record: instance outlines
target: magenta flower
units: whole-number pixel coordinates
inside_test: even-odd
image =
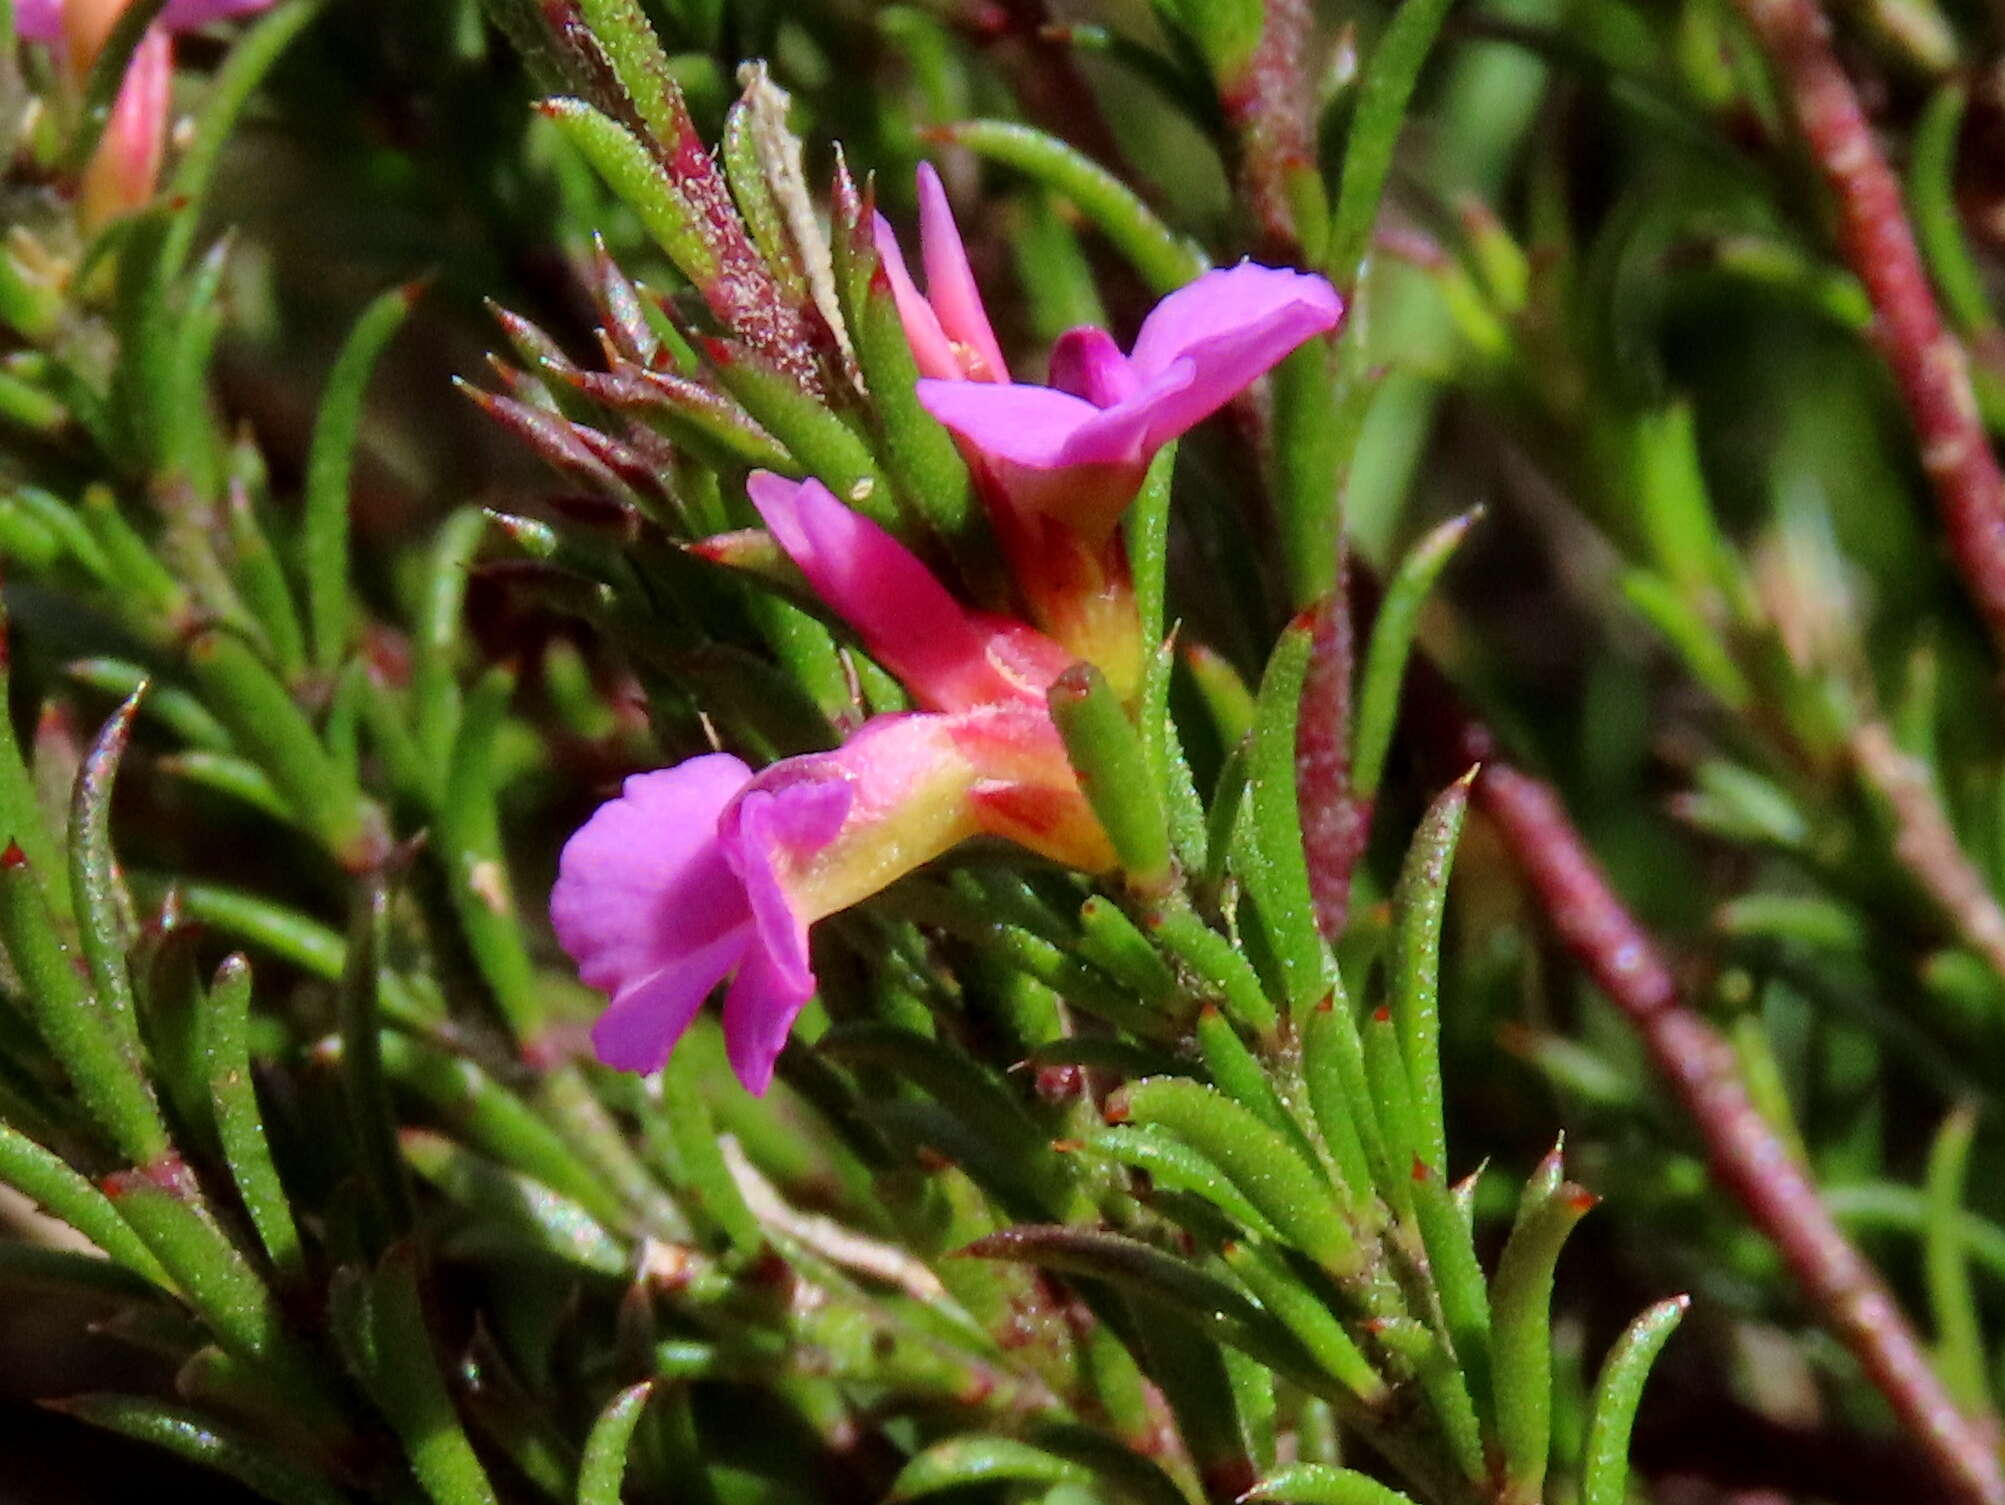
[[[798,1012],[815,990],[806,937],[814,921],[848,907],[979,832],[1004,837],[1062,863],[1097,871],[1113,865],[1107,839],[1084,799],[1046,707],[1045,692],[1071,660],[1066,651],[1024,624],[964,609],[893,537],[838,502],[823,485],[757,473],[747,488],[776,540],[816,590],[930,711],[871,719],[836,750],[784,760],[755,775],[735,757],[715,753],[630,779],[565,845],[550,908],[555,930],[586,982],[612,998],[592,1033],[597,1053],[611,1066],[645,1072],[658,1069],[708,993],[729,977],[723,1019],[728,1059],[747,1090],[762,1094]]]
[[[901,839],[929,858],[973,829],[958,797],[967,780],[934,717],[879,718],[834,753],[787,760],[754,777],[744,763],[724,753],[700,756],[668,769],[635,776],[566,843],[552,897],[552,923],[585,982],[606,991],[613,1001],[592,1030],[595,1049],[610,1066],[639,1072],[657,1071],[711,989],[731,977],[723,1013],[728,1059],[747,1090],[763,1094],[795,1017],[815,990],[806,941],[810,923],[872,891],[877,859],[859,833],[878,835],[893,811]]]
[[[1332,286],[1319,276],[1246,263],[1209,272],[1165,298],[1144,320],[1131,354],[1124,355],[1106,331],[1078,328],[1061,337],[1052,355],[1050,386],[921,379],[917,389],[921,405],[996,468],[1009,497],[1093,539],[1106,537],[1135,493],[1155,452],[1222,407],[1305,341],[1338,326],[1344,305]]]

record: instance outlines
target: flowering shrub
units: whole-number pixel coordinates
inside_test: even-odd
[[[1909,0],[1826,20],[1814,0],[1336,3],[770,5],[761,0],[0,0],[0,107],[11,221],[0,264],[0,1438],[31,1502],[186,1486],[278,1501],[963,1500],[1618,1505],[1636,1498],[2005,1501],[1997,1444],[1995,1095],[2005,953],[1994,655],[2005,641],[2004,411],[1990,23]]]

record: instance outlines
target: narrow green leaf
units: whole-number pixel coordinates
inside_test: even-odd
[[[673,150],[680,140],[684,109],[665,55],[651,25],[636,0],[577,0],[577,8],[637,112],[665,150]]]
[[[945,127],[943,138],[1022,172],[1073,203],[1099,229],[1160,297],[1184,285],[1206,270],[1207,260],[1197,247],[1171,230],[1118,178],[1055,137],[1025,125],[995,120],[976,120]]]
[[[348,1497],[321,1476],[263,1440],[220,1425],[211,1416],[147,1398],[95,1393],[44,1403],[49,1409],[160,1449],[228,1477],[274,1505],[347,1505]]]
[[[200,1048],[206,1064],[211,1105],[224,1157],[247,1212],[282,1285],[295,1284],[304,1272],[303,1251],[286,1193],[270,1150],[252,1076],[247,1036],[253,977],[247,959],[237,953],[225,959],[210,989],[201,997],[199,1026]]]
[[[95,657],[70,662],[64,671],[74,681],[122,700],[134,694],[143,685],[151,685],[142,703],[145,714],[199,749],[225,754],[235,749],[229,731],[194,696],[173,686],[154,684],[141,666],[115,658]]]
[[[429,1130],[406,1128],[397,1137],[403,1159],[422,1180],[469,1214],[449,1237],[453,1252],[466,1257],[486,1256],[513,1259],[536,1256],[612,1278],[625,1273],[630,1255],[625,1247],[575,1201]]]
[[[1416,1505],[1408,1496],[1354,1470],[1313,1463],[1304,1463],[1287,1466],[1268,1475],[1242,1498],[1249,1500],[1283,1502],[1287,1505]]]
[[[1421,609],[1439,576],[1483,511],[1479,506],[1435,528],[1404,557],[1388,585],[1366,649],[1352,731],[1351,766],[1352,789],[1356,797],[1367,802],[1376,796],[1393,734],[1405,670],[1412,651]]]
[[[231,484],[225,511],[235,566],[233,581],[263,632],[266,643],[281,674],[291,679],[307,665],[305,634],[293,592],[277,552],[260,521],[248,488],[240,483]]]
[[[1324,996],[1330,972],[1328,956],[1315,921],[1296,796],[1296,736],[1300,702],[1312,644],[1312,631],[1307,617],[1298,617],[1281,637],[1263,675],[1249,760],[1249,804],[1240,874],[1257,906],[1287,989],[1291,1013],[1306,1009]]]
[[[1362,72],[1346,146],[1324,264],[1342,291],[1348,293],[1359,284],[1400,130],[1422,66],[1453,0],[1408,0],[1394,12]]]
[[[1279,1254],[1255,1244],[1242,1242],[1229,1245],[1222,1251],[1227,1266],[1243,1281],[1258,1303],[1288,1329],[1326,1372],[1367,1406],[1377,1406],[1385,1399],[1389,1389],[1322,1298],[1301,1282]]]
[[[1124,1124],[1096,1131],[1079,1146],[1082,1153],[1103,1156],[1146,1173],[1155,1185],[1201,1197],[1248,1230],[1264,1237],[1280,1238],[1270,1221],[1220,1168],[1171,1131],[1148,1125]]]
[[[1356,1269],[1358,1253],[1352,1234],[1330,1200],[1327,1188],[1287,1137],[1260,1121],[1249,1109],[1198,1083],[1178,1078],[1152,1078],[1123,1087],[1109,1103],[1108,1114],[1115,1121],[1159,1126],[1178,1136],[1219,1167],[1287,1240],[1326,1268],[1343,1275]]]
[[[1302,1033],[1303,1075],[1311,1110],[1351,1208],[1359,1212],[1371,1203],[1374,1188],[1394,1174],[1370,1100],[1361,1039],[1347,999],[1334,992],[1310,1012]]]
[[[158,1161],[171,1151],[168,1135],[147,1080],[109,1022],[100,1021],[97,1006],[58,930],[44,891],[20,846],[11,844],[0,850],[0,944],[25,990],[29,1010],[45,1042],[63,1066],[87,1113],[128,1162],[143,1165]]]
[[[1231,1022],[1215,1006],[1207,1005],[1199,1014],[1193,1032],[1200,1053],[1216,1087],[1248,1109],[1295,1144],[1307,1161],[1316,1163],[1310,1141],[1290,1113],[1263,1064],[1246,1045]]]
[[[1187,971],[1201,992],[1218,1000],[1237,1024],[1253,1033],[1266,1046],[1277,1040],[1279,1016],[1251,964],[1230,940],[1215,930],[1189,905],[1174,901],[1148,913],[1145,923],[1158,944]]]
[[[1079,948],[1082,955],[1155,1007],[1173,1010],[1181,999],[1177,976],[1162,956],[1115,901],[1103,895],[1093,895],[1080,907],[1081,933]]]
[[[1930,1215],[1924,1233],[1925,1275],[1938,1341],[1937,1363],[1953,1395],[1968,1410],[1977,1414],[1989,1407],[1986,1352],[1979,1316],[1971,1286],[1963,1233],[1963,1205],[1968,1167],[1978,1120],[1977,1108],[1965,1103],[1946,1116],[1936,1134],[1929,1156],[1927,1182]]]
[[[982,1484],[1011,1483],[1049,1487],[1068,1483],[1092,1486],[1098,1482],[1095,1472],[1087,1467],[1013,1438],[978,1435],[954,1437],[931,1446],[907,1462],[893,1481],[889,1495],[892,1501],[908,1500]]]
[[[165,186],[165,198],[180,207],[169,226],[157,273],[165,284],[176,280],[202,223],[201,207],[218,169],[222,153],[247,102],[292,41],[318,16],[329,0],[283,0],[243,33],[210,79],[194,121],[193,129]]]
[[[653,1383],[645,1380],[620,1392],[597,1417],[588,1436],[578,1474],[576,1505],[620,1505],[623,1479],[634,1434],[653,1393]]]
[[[1064,1273],[1097,1278],[1184,1319],[1213,1340],[1234,1346],[1284,1373],[1298,1378],[1317,1373],[1286,1329],[1224,1281],[1136,1239],[1113,1233],[1061,1225],[1024,1225],[984,1237],[959,1252],[966,1256],[1029,1263]]]
[[[1412,1176],[1408,1172],[1417,1154],[1413,1089],[1390,1009],[1381,1007],[1366,1019],[1360,1031],[1366,1080],[1375,1123],[1383,1143],[1387,1179],[1380,1181],[1379,1192],[1400,1214],[1410,1213],[1412,1201]]]
[[[429,766],[441,772],[449,768],[460,717],[461,697],[456,676],[456,659],[464,634],[464,607],[469,575],[488,523],[488,515],[477,509],[463,508],[450,515],[437,529],[429,556],[414,638],[415,658],[412,671],[411,694],[415,745]]]
[[[1393,898],[1393,938],[1390,975],[1390,1004],[1411,1089],[1416,1153],[1438,1178],[1448,1175],[1444,1095],[1441,1075],[1439,998],[1440,942],[1450,873],[1475,773],[1473,769],[1440,795],[1428,810],[1409,849]]]
[[[59,857],[60,845],[57,834],[45,819],[27,757],[15,733],[11,709],[11,648],[4,603],[0,603],[0,846],[11,843],[20,849],[34,871],[48,875],[53,885],[47,892],[47,902],[60,923],[69,921],[74,911]]]
[[[582,100],[570,97],[542,100],[538,108],[638,218],[676,267],[697,287],[707,287],[718,276],[719,262],[697,215],[657,159],[630,132]]]
[[[342,774],[303,713],[269,667],[241,640],[225,632],[209,631],[198,635],[188,649],[187,662],[207,704],[226,726],[238,750],[256,761],[283,793],[296,821],[317,836],[336,859],[353,868],[366,868],[379,853],[383,838],[379,814]]]
[[[630,1217],[625,1207],[566,1141],[528,1104],[471,1061],[428,1046],[395,1031],[383,1031],[378,1042],[386,1080],[398,1092],[421,1101],[461,1140],[580,1204],[595,1219],[611,1229],[625,1229]]]
[[[915,390],[919,374],[886,275],[875,260],[875,250],[863,241],[871,269],[868,282],[843,308],[856,346],[857,359],[870,392],[872,417],[881,428],[881,448],[903,506],[942,539],[968,586],[979,600],[1003,587],[994,541],[959,450],[949,433],[918,404]],[[869,233],[865,225],[856,238],[860,241]]]
[[[1443,1319],[1473,1402],[1486,1425],[1494,1429],[1491,1349],[1491,1314],[1487,1287],[1475,1250],[1471,1225],[1442,1177],[1417,1157],[1413,1164],[1413,1207]]]
[[[1999,326],[1963,230],[1955,192],[1956,150],[1967,101],[1966,86],[1953,80],[1942,85],[1930,99],[1913,131],[1907,191],[1915,233],[1945,306],[1958,329],[1965,335],[1995,334]]]
[[[172,1278],[107,1198],[97,1187],[53,1153],[5,1122],[0,1122],[0,1183],[10,1187],[89,1240],[118,1264],[167,1291],[174,1289]]]
[[[410,312],[420,287],[413,284],[394,288],[378,296],[356,321],[327,378],[309,447],[300,544],[314,666],[331,674],[348,654],[352,629],[352,586],[350,578],[350,478],[361,427],[365,392],[377,361]]]
[[[718,381],[758,424],[782,444],[792,457],[789,472],[809,474],[823,482],[837,498],[892,532],[905,532],[894,491],[859,434],[819,399],[803,391],[791,376],[743,344],[710,338],[702,346]]]
[[[517,676],[511,666],[498,664],[482,677],[467,704],[453,744],[437,821],[439,856],[447,871],[454,903],[466,942],[508,1028],[519,1043],[535,1042],[541,1034],[545,1011],[518,919],[501,842],[494,769],[496,741],[504,725]]]
[[[694,1203],[723,1231],[732,1250],[741,1258],[750,1259],[766,1248],[766,1234],[748,1204],[721,1151],[717,1126],[703,1093],[699,1075],[706,1064],[691,1051],[672,1052],[664,1073],[663,1129],[673,1147],[680,1175],[675,1182],[685,1201]]]
[[[1628,1455],[1631,1430],[1645,1382],[1662,1347],[1680,1323],[1690,1305],[1690,1297],[1681,1295],[1652,1305],[1633,1322],[1611,1350],[1601,1369],[1589,1408],[1588,1433],[1583,1452],[1580,1505],[1624,1505],[1628,1498]]]
[[[1566,1238],[1597,1199],[1578,1187],[1563,1182],[1522,1217],[1504,1248],[1491,1289],[1493,1348],[1497,1434],[1509,1487],[1524,1499],[1541,1499],[1551,1442],[1551,1302],[1555,1267]]]
[[[410,1227],[412,1219],[410,1191],[396,1144],[396,1125],[382,1064],[379,1021],[379,965],[387,928],[388,893],[379,879],[365,884],[356,892],[339,992],[339,1013],[342,1073],[350,1140],[364,1188],[384,1241],[393,1240]]]
[[[403,1441],[413,1473],[434,1505],[498,1505],[497,1497],[460,1424],[434,1353],[419,1291],[417,1258],[410,1244],[399,1244],[387,1253],[370,1282],[370,1326],[375,1360],[372,1378],[383,1413]]]
[[[1140,735],[1112,688],[1097,668],[1083,661],[1073,664],[1052,684],[1046,700],[1084,794],[1107,833],[1130,885],[1140,894],[1161,895],[1175,880],[1166,817],[1157,783],[1151,778]]]
[[[115,780],[146,687],[142,685],[107,720],[84,758],[71,793],[68,850],[70,890],[77,904],[80,948],[89,971],[96,1018],[135,1084],[129,1094],[135,1107],[151,1098],[137,1018],[132,981],[127,964],[128,937],[125,918],[132,908],[112,850],[109,826]],[[144,1154],[127,1145],[134,1163],[142,1163],[168,1148],[164,1123]]]
[[[295,1337],[288,1331],[276,1301],[247,1258],[201,1202],[193,1174],[178,1157],[169,1157],[141,1170],[118,1172],[104,1180],[103,1189],[118,1213],[147,1246],[225,1351],[265,1377],[306,1419],[321,1420],[331,1416],[331,1407]]]

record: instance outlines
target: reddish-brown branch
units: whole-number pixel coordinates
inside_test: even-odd
[[[1351,786],[1349,746],[1353,710],[1351,688],[1354,665],[1354,632],[1344,563],[1339,563],[1339,589],[1317,606],[1313,620],[1312,651],[1300,704],[1296,752],[1296,780],[1305,855],[1318,926],[1325,938],[1335,944],[1346,928],[1352,878],[1369,840],[1373,802],[1357,798]]]
[[[1221,104],[1236,139],[1235,173],[1240,194],[1258,232],[1260,254],[1267,259],[1292,260],[1300,256],[1301,239],[1290,185],[1297,175],[1314,170],[1311,119],[1312,97],[1307,60],[1312,21],[1308,0],[1266,0],[1260,41],[1237,77],[1221,81]]]
[[[1417,665],[1427,721],[1443,758],[1458,767],[1480,762],[1477,802],[1501,832],[1565,947],[1629,1021],[1705,1140],[1712,1171],[1781,1253],[1809,1303],[1860,1362],[1953,1497],[1977,1505],[2005,1503],[2005,1483],[1996,1454],[1979,1428],[1960,1412],[1929,1364],[1923,1346],[1872,1266],[1842,1232],[1818,1196],[1812,1178],[1754,1106],[1727,1041],[1682,1003],[1671,968],[1653,940],[1621,904],[1551,786],[1503,763],[1490,730],[1462,713],[1438,679]]]
[[[1880,150],[1858,99],[1830,44],[1828,24],[1815,0],[1736,0],[1772,65],[1836,206],[1840,247],[1875,307],[1877,339],[1891,367],[1913,423],[1955,562],[1996,642],[2005,647],[2005,481],[1980,419],[1963,348],[1946,329],[1904,210],[1900,184]]]

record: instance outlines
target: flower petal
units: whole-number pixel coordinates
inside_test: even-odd
[[[42,42],[60,41],[64,34],[62,0],[15,0],[15,22],[17,33],[21,38]]]
[[[1111,407],[1131,395],[1143,383],[1133,366],[1107,331],[1094,326],[1084,326],[1065,331],[1054,344],[1049,366],[1049,386],[1084,399],[1101,408]]]
[[[953,347],[931,305],[913,282],[893,228],[881,212],[874,220],[874,239],[882,273],[886,277],[909,345],[922,376],[943,379],[960,379],[964,374]]]
[[[992,381],[1007,381],[1007,367],[990,325],[943,186],[931,163],[920,163],[917,174],[922,257],[927,276],[927,297],[946,336],[959,347],[960,364],[970,379]]]
[[[919,402],[934,418],[988,456],[1041,470],[1063,465],[1065,447],[1076,432],[1102,411],[1092,403],[1052,388],[1028,384],[947,382],[921,379],[915,386]]]
[[[814,986],[807,951],[807,928],[814,916],[803,911],[786,887],[786,877],[837,837],[855,796],[849,782],[817,756],[774,765],[784,780],[798,768],[800,775],[775,787],[752,786],[732,808],[724,824],[725,857],[744,885],[757,937],[750,954],[762,958],[774,975],[805,996]]]
[[[737,1078],[749,1093],[762,1097],[770,1086],[775,1063],[803,1006],[813,994],[813,974],[807,973],[807,987],[798,987],[799,979],[776,967],[757,949],[738,972],[724,1002],[723,1024],[727,1057]]]
[[[667,769],[628,778],[620,797],[603,805],[565,846],[551,900],[551,917],[559,939],[587,984],[616,996],[689,959],[704,955],[734,930],[749,936],[752,916],[744,885],[727,863],[718,839],[719,817],[752,776],[744,763],[728,755],[711,753]]]
[[[591,1037],[598,1058],[611,1068],[645,1074],[658,1071],[712,989],[743,957],[751,939],[749,929],[729,933],[715,944],[624,988],[592,1027]]]
[[[1180,357],[1208,351],[1201,364],[1207,375],[1225,374],[1227,362],[1236,355],[1246,363],[1239,378],[1243,385],[1310,336],[1335,328],[1341,318],[1344,304],[1334,288],[1321,276],[1244,262],[1234,267],[1209,271],[1163,299],[1145,319],[1129,356],[1146,380]]]
[[[780,546],[801,569],[818,596],[857,631],[871,651],[926,704],[945,710],[1015,693],[1015,687],[988,663],[986,636],[921,561],[883,529],[841,503],[819,481],[794,482],[762,470],[748,478],[747,493]],[[937,385],[974,389],[978,384],[948,381]],[[1001,390],[988,384],[979,384],[981,391]]]

